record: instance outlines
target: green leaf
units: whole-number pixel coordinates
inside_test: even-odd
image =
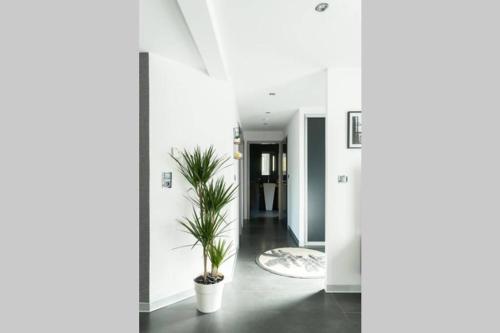
[[[217,270],[222,264],[235,254],[229,254],[232,246],[232,242],[228,244],[225,239],[218,239],[218,241],[213,244],[208,248],[208,252],[209,258],[213,267]]]
[[[188,192],[192,192],[192,196],[186,195],[187,199],[193,204],[192,217],[185,217],[179,221],[185,232],[191,234],[195,240],[192,245],[193,249],[198,244],[202,246],[204,254],[204,261],[209,258],[212,264],[212,268],[217,272],[218,267],[226,260],[231,257],[229,253],[231,245],[220,239],[216,243],[216,239],[224,236],[228,229],[227,214],[224,210],[237,195],[237,186],[233,184],[226,184],[224,178],[213,179],[218,172],[227,166],[230,158],[217,156],[214,147],[213,146],[203,151],[198,147],[191,151],[185,150],[181,153],[181,157],[177,158],[171,154],[180,172],[192,188]],[[204,276],[207,277],[207,271],[205,266]]]

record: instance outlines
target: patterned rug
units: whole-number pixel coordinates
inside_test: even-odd
[[[295,247],[297,248],[281,248],[269,250],[263,253],[257,257],[256,261],[259,266],[268,271],[279,275],[296,278],[324,278],[325,274],[325,253],[311,249]]]

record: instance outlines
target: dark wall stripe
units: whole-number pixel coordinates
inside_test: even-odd
[[[149,57],[148,53],[140,53],[139,62],[140,83],[139,84],[140,88],[139,103],[140,101],[139,118],[140,155],[139,172],[139,183],[140,194],[139,213],[140,217],[139,236],[140,239],[139,254],[140,261],[139,266],[140,271],[139,274],[140,283],[139,302],[149,302],[149,251],[150,247],[149,230],[150,226],[149,221],[149,179],[150,175],[149,164]]]
[[[325,241],[325,118],[307,118],[307,184],[307,198],[308,204],[307,213],[308,217],[307,221],[308,225],[307,234],[308,241],[321,242]]]

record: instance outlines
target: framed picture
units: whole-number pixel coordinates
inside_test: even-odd
[[[347,124],[348,128],[347,135],[348,133],[347,142],[347,149],[360,149],[362,146],[362,111],[351,111],[346,115],[348,115]]]

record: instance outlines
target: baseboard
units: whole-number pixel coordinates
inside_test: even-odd
[[[296,246],[300,246],[299,241],[294,233],[290,227],[288,225],[288,231],[292,238]]]
[[[150,303],[140,303],[139,310],[141,312],[151,312],[169,305],[174,304],[178,302],[186,299],[195,295],[194,287],[192,288],[163,298]]]
[[[151,312],[157,310],[166,306],[171,305],[184,300],[190,297],[195,296],[194,288],[192,288],[161,299],[155,301],[151,303],[143,302],[139,302],[139,312]],[[237,261],[238,249],[235,255],[231,278],[226,281],[226,283],[232,282],[232,278],[234,277]]]
[[[323,247],[325,246],[325,242],[316,242],[312,241],[314,242],[307,242],[305,245],[308,247]]]
[[[361,293],[361,285],[326,285],[325,292],[330,293]]]

